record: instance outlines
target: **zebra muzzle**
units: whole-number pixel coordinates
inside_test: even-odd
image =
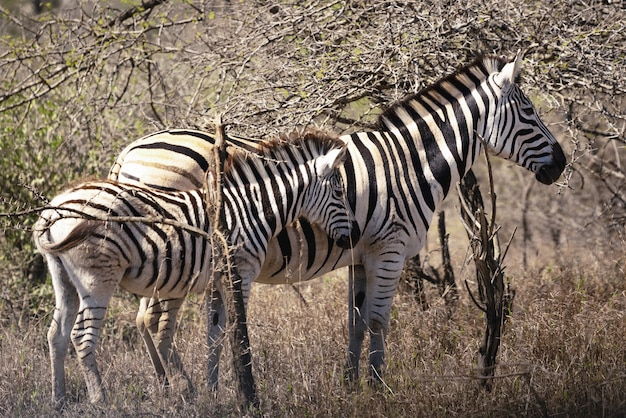
[[[556,145],[557,146],[553,146],[552,156],[553,160],[552,163],[541,166],[537,171],[535,175],[536,179],[540,182],[547,185],[551,184],[557,180],[560,176],[564,170],[566,165],[566,158],[560,146]]]
[[[350,235],[343,235],[336,239],[335,241],[338,246],[343,249],[348,249],[353,248],[360,239],[361,233],[358,223],[356,221],[352,221],[352,229]]]

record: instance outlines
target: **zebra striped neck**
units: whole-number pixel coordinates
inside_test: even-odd
[[[318,173],[318,162],[329,154],[345,148],[345,143],[335,136],[316,131],[308,131],[304,134],[296,133],[281,136],[278,140],[260,143],[258,153],[236,152],[228,158],[224,166],[224,192],[227,223],[231,231],[232,242],[255,242],[257,253],[264,253],[269,240],[276,236],[278,232],[301,216],[310,217],[309,211],[320,204],[308,190],[312,187],[319,189],[319,179],[330,173],[329,165]]]
[[[491,55],[485,55],[432,85],[394,104],[379,117],[379,124],[382,132],[390,133],[410,144],[410,157],[415,165],[424,167],[427,182],[440,185],[443,200],[448,193],[452,184],[459,180],[471,167],[482,149],[482,138],[490,138],[498,95],[489,81],[491,75],[502,69],[507,61],[503,58]]]

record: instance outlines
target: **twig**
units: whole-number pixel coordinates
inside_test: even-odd
[[[496,197],[494,188],[493,173],[487,145],[487,144],[483,137],[475,131],[475,134],[480,141],[483,145],[483,152],[485,156],[485,160],[486,162],[488,175],[489,193],[491,200],[491,219],[488,225],[489,229],[488,236],[492,236],[495,223],[496,215]]]
[[[148,224],[163,224],[173,226],[203,237],[211,241],[212,235],[204,230],[176,220],[158,216],[152,217],[130,216],[101,216],[93,215],[77,209],[71,208],[52,206],[44,206],[19,212],[9,213],[0,213],[0,217],[17,217],[40,212],[46,210],[56,210],[60,212],[67,212],[75,214],[77,216],[62,216],[54,220],[55,222],[61,219],[67,219],[74,218],[105,222],[128,223],[134,222]],[[52,224],[47,226],[48,229]]]
[[[292,283],[290,286],[293,291],[295,292],[299,299],[301,301],[305,308],[309,308],[309,305],[306,299],[300,290],[299,287]]]
[[[105,25],[107,28],[111,28],[117,24],[121,23],[137,14],[149,12],[154,8],[159,5],[166,2],[168,0],[150,0],[146,1],[144,0],[140,6],[134,6],[127,9],[115,18],[111,20]]]

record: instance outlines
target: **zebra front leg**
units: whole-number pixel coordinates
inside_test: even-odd
[[[207,301],[208,329],[208,344],[209,350],[208,373],[209,387],[216,392],[218,388],[219,360],[223,345],[223,340],[226,322],[226,310],[222,294],[222,287],[218,280],[214,280],[212,285],[210,297]]]
[[[367,304],[364,303],[366,298],[366,279],[364,267],[360,265],[350,266],[349,275],[349,285],[348,300],[349,310],[348,327],[349,335],[348,358],[345,366],[344,377],[346,381],[354,382],[358,380],[359,374],[359,363],[361,351],[367,325],[366,319],[367,317]]]
[[[144,324],[149,334],[149,339],[157,356],[157,360],[161,367],[165,376],[163,382],[167,387],[172,388],[179,393],[194,393],[194,388],[191,380],[186,374],[181,360],[175,348],[174,341],[174,337],[176,329],[177,314],[184,300],[183,298],[169,299],[163,299],[151,298],[145,312],[144,319]]]
[[[367,321],[369,328],[370,343],[369,360],[369,375],[371,384],[383,384],[383,370],[385,363],[385,343],[390,317],[393,300],[404,264],[404,257],[393,258],[389,257],[383,262],[378,258],[372,257],[366,267],[366,274],[368,279],[366,304],[368,314]],[[394,254],[393,247],[387,245],[386,249],[390,254]]]
[[[51,362],[53,397],[53,401],[57,409],[61,409],[66,403],[66,389],[64,364],[70,341],[71,331],[77,316],[79,305],[79,298],[75,288],[70,281],[68,276],[59,259],[51,256],[47,256],[48,264],[52,279],[56,303],[52,321],[47,335]]]
[[[370,343],[369,361],[370,369],[370,382],[376,384],[383,383],[382,375],[385,359],[384,357],[385,353],[385,341],[387,332],[387,328],[385,326],[375,319],[371,319],[369,327]]]
[[[243,283],[242,279],[237,273],[232,273],[232,280],[231,284],[234,315],[229,315],[230,326],[234,325],[231,335],[231,347],[233,354],[233,365],[238,378],[240,392],[243,393],[246,403],[246,409],[251,406],[258,411],[260,403],[256,393],[256,387],[252,371],[252,365],[251,352],[248,335],[246,311],[246,304],[247,300],[244,296]],[[247,283],[251,283],[250,279]]]

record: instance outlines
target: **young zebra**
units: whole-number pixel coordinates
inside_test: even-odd
[[[66,400],[64,362],[70,338],[76,348],[92,403],[104,400],[105,395],[96,363],[95,348],[109,301],[118,285],[131,292],[146,297],[183,299],[188,293],[204,291],[210,285],[212,254],[207,237],[171,223],[182,222],[199,231],[212,231],[207,217],[204,188],[181,192],[158,191],[140,186],[106,181],[84,183],[66,190],[51,201],[49,209],[44,210],[34,227],[35,244],[47,260],[55,291],[56,307],[48,335],[51,360],[54,400],[61,406]],[[260,156],[237,151],[226,160],[223,176],[223,201],[234,275],[245,283],[254,280],[264,261],[268,241],[298,216],[304,216],[322,226],[338,245],[348,246],[352,229],[353,216],[345,204],[342,182],[337,170],[346,157],[346,144],[339,139],[318,133],[307,133],[301,136],[293,135],[287,140],[259,144]],[[108,217],[139,217],[157,219],[154,223],[103,221]],[[165,343],[171,346],[171,333]]]
[[[335,245],[322,229],[313,224],[303,223],[301,228],[287,227],[269,243],[266,260],[257,281],[264,283],[290,283],[311,279],[340,267],[352,265],[349,277],[349,342],[346,374],[349,379],[358,379],[358,366],[365,330],[370,332],[370,373],[374,379],[380,379],[384,358],[384,340],[388,325],[391,305],[405,260],[417,254],[425,243],[427,231],[433,215],[453,185],[470,169],[485,144],[490,152],[516,163],[533,172],[541,183],[550,184],[558,179],[565,167],[566,159],[559,144],[540,119],[531,103],[516,83],[520,73],[521,59],[520,54],[512,61],[492,55],[484,55],[427,88],[395,104],[380,116],[380,132],[361,132],[341,137],[348,143],[348,157],[340,172],[348,189],[348,199],[361,231],[361,239],[352,251],[347,251]],[[212,300],[210,342],[221,342],[224,309],[219,293]],[[157,173],[146,167],[142,174],[164,187],[177,183],[180,172]],[[209,368],[211,382],[217,385],[217,368],[220,348],[212,345]],[[185,167],[185,172],[201,179],[202,171],[191,164]],[[133,168],[121,158],[118,163],[120,173],[132,173]],[[135,161],[141,158],[142,150],[129,148]],[[201,154],[206,152],[199,146],[196,151]]]

